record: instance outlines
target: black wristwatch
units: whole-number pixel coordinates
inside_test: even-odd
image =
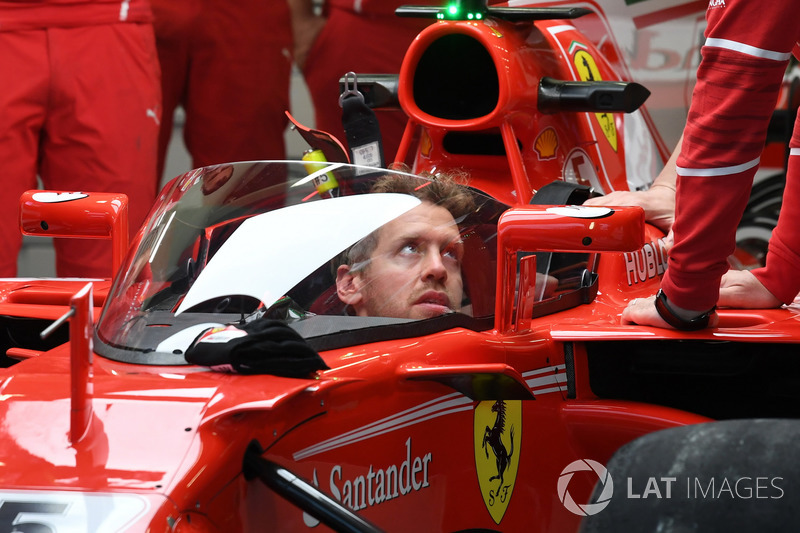
[[[717,307],[713,307],[708,311],[694,318],[687,320],[676,315],[669,306],[667,298],[663,290],[659,289],[655,299],[655,306],[658,313],[669,325],[679,330],[688,331],[694,331],[707,328],[712,315]]]

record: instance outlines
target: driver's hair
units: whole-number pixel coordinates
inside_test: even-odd
[[[417,176],[409,174],[389,174],[379,177],[370,189],[370,193],[392,193],[409,194],[421,200],[447,209],[459,225],[468,214],[474,211],[476,204],[476,198],[463,183],[467,178],[466,173],[451,172],[446,174],[431,174],[423,173]],[[353,271],[358,270],[367,264],[370,256],[377,245],[379,228],[346,250],[339,257],[338,265],[346,264],[352,266]]]

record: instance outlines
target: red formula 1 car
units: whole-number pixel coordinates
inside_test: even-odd
[[[21,227],[26,234],[111,239],[117,275],[111,280],[2,280],[0,290],[4,369],[0,370],[0,532],[127,531],[542,531],[696,530],[704,524],[790,524],[798,489],[791,445],[797,436],[800,322],[794,308],[759,311],[720,310],[718,328],[689,333],[620,324],[620,313],[630,299],[655,294],[667,262],[662,232],[647,224],[639,207],[593,208],[578,205],[592,193],[637,187],[642,176],[652,176],[668,152],[643,102],[649,92],[631,79],[602,5],[589,2],[530,6],[461,3],[450,9],[404,8],[404,13],[435,18],[412,44],[397,80],[397,102],[410,120],[397,160],[410,163],[412,172],[349,164],[346,150],[305,130],[328,153],[330,162],[239,162],[194,170],[169,182],[135,240],[128,247],[125,198],[114,194],[31,191],[21,201]],[[410,182],[414,191],[437,186],[422,174],[466,170],[468,201],[447,227],[451,234],[436,247],[456,289],[432,289],[411,301],[419,313],[405,317],[362,314],[339,283],[358,246],[391,227],[409,228],[406,217],[425,204],[416,195],[376,189],[376,183]],[[411,235],[395,250],[406,259],[430,252],[421,235]],[[390,280],[395,291],[385,304],[402,302],[407,281],[399,274]]]

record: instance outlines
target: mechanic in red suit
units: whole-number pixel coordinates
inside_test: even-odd
[[[292,10],[292,19],[295,42],[295,61],[303,73],[315,108],[315,128],[332,134],[343,142],[345,138],[342,123],[342,110],[339,105],[339,79],[349,71],[365,74],[397,74],[409,45],[420,31],[431,24],[432,20],[396,17],[393,12],[401,5],[442,5],[442,0],[401,1],[395,0],[328,0],[324,3],[322,16],[315,16],[312,9],[313,0],[289,0]],[[384,155],[388,163],[394,160],[408,117],[400,110],[375,110],[381,130]]]
[[[0,158],[3,174],[3,186],[0,195],[0,276],[15,276],[21,241],[19,226],[19,197],[25,190],[37,188],[37,174],[46,188],[55,190],[118,192],[128,194],[131,233],[137,231],[155,199],[156,146],[161,102],[159,72],[148,0],[0,0]],[[58,276],[105,277],[111,275],[111,245],[105,240],[55,239],[56,271]]]
[[[793,50],[797,54],[800,35],[800,13],[794,0],[780,0],[764,3],[753,0],[711,0],[707,12],[707,38],[677,163],[677,186],[674,242],[660,292],[656,297],[632,301],[621,316],[624,322],[682,329],[697,329],[713,323],[714,306],[761,308],[776,307],[793,301],[800,289],[800,203],[796,201],[800,196],[800,120],[796,120],[791,141],[784,198],[792,199],[783,203],[778,223],[770,241],[765,267],[749,271],[728,271],[727,258],[735,249],[735,232],[746,205],[753,180],[765,142],[768,124],[777,101],[784,73]]]
[[[163,117],[159,142],[158,176],[169,179],[174,176],[163,176],[166,155],[173,128],[173,117],[176,107],[181,106],[186,114],[183,137],[194,168],[227,162],[286,158],[284,134],[287,123],[285,112],[289,107],[292,38],[288,3],[284,0],[150,0],[153,11],[158,53],[162,73]]]

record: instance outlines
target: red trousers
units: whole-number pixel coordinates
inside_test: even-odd
[[[19,226],[19,197],[25,190],[37,188],[37,174],[46,188],[67,191],[98,191],[128,194],[132,233],[138,229],[152,205],[155,195],[156,146],[160,116],[159,74],[152,28],[149,24],[116,23],[83,27],[0,32],[0,166],[3,172],[3,185],[0,191],[0,276],[15,276],[21,241]],[[111,246],[108,240],[55,239],[57,276],[106,277],[111,274]]]
[[[151,0],[159,59],[162,73],[163,119],[159,144],[159,165],[158,176],[162,176],[165,157],[173,128],[173,113],[179,105],[185,110],[184,140],[194,167],[237,161],[268,159],[285,159],[284,131],[288,122],[284,112],[290,110],[289,95],[292,38],[288,6],[283,0]]]
[[[406,51],[413,40],[420,31],[431,24],[430,20],[397,17],[393,15],[381,15],[359,14],[331,6],[326,24],[310,50],[303,73],[315,108],[315,128],[335,135],[344,144],[346,139],[342,125],[342,110],[339,106],[339,79],[350,71],[365,74],[398,74]],[[405,113],[399,110],[376,110],[376,116],[380,125],[385,158],[388,164],[394,160],[407,120]],[[423,4],[429,2],[409,2],[413,4]],[[406,2],[394,2],[399,6]]]

